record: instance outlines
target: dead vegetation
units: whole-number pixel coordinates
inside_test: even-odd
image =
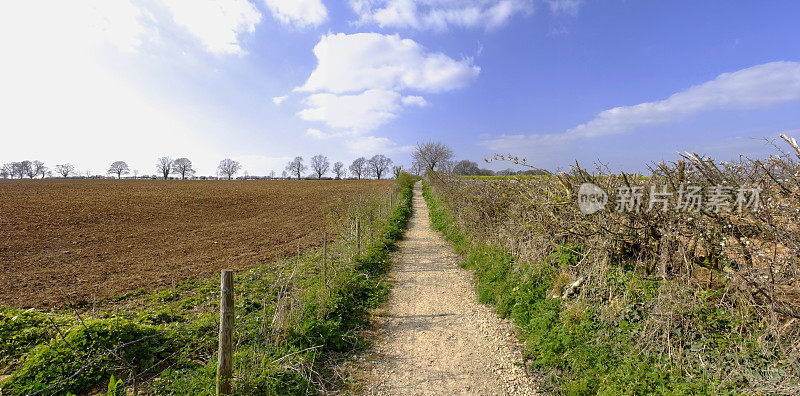
[[[782,141],[773,144],[777,153],[765,159],[740,158],[733,162],[721,162],[693,153],[682,154],[675,162],[653,164],[648,175],[612,173],[602,164],[591,171],[576,164],[569,173],[529,178],[468,179],[438,174],[431,178],[435,193],[444,199],[461,228],[493,245],[509,251],[520,262],[552,260],[552,252],[567,248],[579,258],[573,263],[558,266],[548,297],[561,299],[565,311],[598,311],[599,321],[611,328],[634,322],[637,326],[631,341],[636,349],[689,376],[701,372],[741,390],[785,393],[797,391],[800,368],[800,204],[800,148],[794,139],[781,135]],[[581,213],[578,206],[578,189],[583,183],[594,183],[609,195],[605,210],[589,215]],[[688,188],[696,185],[699,205],[687,204]],[[623,211],[640,192],[641,209]],[[671,194],[665,211],[658,201],[659,193]],[[497,156],[523,165],[526,161],[513,157]],[[656,206],[649,208],[651,198],[656,198]]]

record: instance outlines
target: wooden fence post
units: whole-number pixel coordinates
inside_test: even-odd
[[[233,354],[232,345],[234,321],[235,314],[234,310],[233,279],[233,270],[221,270],[220,305],[220,317],[218,359],[216,383],[216,395],[232,395],[232,386],[231,382],[232,374],[232,360]]]

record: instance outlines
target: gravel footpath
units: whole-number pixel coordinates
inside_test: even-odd
[[[524,368],[521,349],[517,342],[512,324],[497,317],[491,308],[478,302],[471,273],[458,267],[459,259],[440,235],[432,230],[429,224],[428,209],[421,195],[420,182],[414,188],[414,213],[404,240],[400,242],[400,246],[391,275],[394,286],[385,312],[378,317],[380,330],[372,350],[361,359],[359,376],[364,381],[364,394],[398,395],[421,394],[465,394],[476,395],[521,394],[526,395],[535,394],[535,384]]]

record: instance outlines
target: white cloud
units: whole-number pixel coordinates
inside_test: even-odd
[[[776,104],[800,100],[800,62],[781,61],[762,64],[730,73],[723,73],[712,80],[676,93],[664,100],[642,103],[631,106],[622,106],[603,111],[590,121],[558,134],[503,135],[481,141],[481,145],[496,151],[527,149],[547,151],[579,138],[583,138],[612,135],[627,132],[643,126],[661,124],[678,121],[688,116],[706,111],[719,110],[750,109]]]
[[[424,107],[428,105],[428,103],[423,97],[410,95],[411,96],[406,96],[401,99],[403,105],[406,106],[412,106],[412,105],[420,107]]]
[[[531,12],[533,8],[530,0],[350,0],[351,8],[359,17],[359,24],[375,23],[383,28],[399,28],[433,30],[445,30],[451,27],[492,29],[504,25],[514,14]]]
[[[286,25],[293,25],[299,27],[318,26],[325,22],[328,16],[326,8],[321,0],[264,0],[267,6],[272,13],[273,17]]]
[[[175,23],[184,28],[202,42],[203,46],[210,52],[224,54],[244,54],[238,38],[244,33],[253,33],[262,16],[255,6],[246,0],[162,0],[171,13]]]
[[[712,80],[677,93],[664,100],[614,108],[601,112],[593,120],[566,131],[568,135],[587,136],[595,136],[619,133],[631,130],[641,126],[675,121],[692,114],[715,109],[745,109],[800,99],[800,63],[783,61],[763,64],[730,73],[724,73]]]
[[[312,92],[325,91],[337,93],[354,92],[370,89],[399,90],[409,89],[427,92],[440,92],[462,87],[472,82],[480,72],[480,68],[472,64],[472,59],[455,60],[442,53],[429,52],[422,46],[410,39],[402,39],[397,35],[385,35],[374,33],[361,33],[349,35],[341,33],[323,36],[313,50],[319,63],[304,85],[296,89],[303,91]]]
[[[319,138],[336,136],[346,138],[346,144],[362,149],[382,147],[385,151],[389,150],[389,139],[372,136],[359,136],[376,129],[393,119],[406,107],[423,107],[428,105],[427,99],[417,95],[401,95],[402,91],[442,92],[462,87],[472,82],[480,72],[480,68],[473,65],[471,58],[457,61],[441,53],[430,52],[413,40],[402,39],[397,35],[385,35],[374,33],[349,34],[329,34],[322,37],[313,50],[319,63],[304,85],[294,90],[312,93],[303,101],[305,108],[296,114],[304,120],[321,122],[335,131],[324,133],[316,129],[308,129],[307,135]]]
[[[288,95],[283,95],[285,96],[279,96],[273,97],[272,101],[273,101],[274,104],[279,105],[283,103],[287,98],[288,100]]]
[[[305,103],[308,107],[297,114],[304,120],[323,122],[327,125],[334,128],[350,129],[358,133],[371,131],[375,129],[396,117],[396,113],[401,109],[401,95],[395,92],[384,90],[368,90],[360,94],[350,95],[339,95],[327,93],[314,94],[305,99]]]

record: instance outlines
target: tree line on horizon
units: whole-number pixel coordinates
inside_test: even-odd
[[[378,179],[385,178],[391,170],[396,177],[403,168],[398,166],[392,166],[393,161],[384,155],[379,154],[370,158],[360,157],[354,160],[347,169],[342,161],[335,162],[332,167],[328,157],[320,154],[312,157],[310,165],[305,165],[303,156],[298,156],[288,163],[280,178],[288,179],[293,178],[299,179],[303,178],[307,170],[312,170],[306,177],[321,179],[330,172],[338,179],[346,178],[348,169],[353,178],[359,179],[373,177]],[[100,177],[104,175],[94,175],[87,170],[85,176],[79,175],[74,166],[69,163],[55,165],[55,174],[41,161],[24,161],[7,163],[0,167],[0,178],[32,179],[50,177],[58,175],[64,178],[73,177]],[[157,175],[150,176],[144,175],[143,178],[158,178],[169,179],[171,175],[177,175],[182,179],[193,178],[196,172],[193,168],[192,161],[187,158],[173,159],[169,157],[159,157],[156,162]],[[221,160],[217,167],[217,175],[230,180],[243,169],[241,163],[229,158]],[[115,161],[108,167],[107,175],[115,176],[119,179],[133,172],[135,178],[139,178],[139,169],[131,170],[128,164],[124,161]],[[270,171],[268,178],[277,178],[274,171]],[[251,178],[247,174],[243,178]],[[202,180],[209,177],[202,176]]]
[[[375,178],[380,179],[392,174],[395,178],[404,170],[402,166],[394,166],[391,159],[381,154],[375,155],[368,159],[364,157],[356,158],[346,169],[344,163],[340,161],[331,164],[327,156],[320,154],[311,157],[310,164],[306,165],[301,155],[288,162],[280,177],[276,177],[274,169],[266,177],[251,176],[246,173],[238,179],[292,179],[312,178],[323,179],[325,175],[331,174],[333,179],[345,179],[349,174],[352,179]],[[429,141],[418,145],[412,154],[413,162],[408,172],[417,175],[422,175],[430,171],[435,171],[467,176],[480,176],[539,175],[550,173],[541,169],[532,169],[516,171],[511,168],[498,171],[482,168],[474,161],[467,160],[453,161],[454,153],[451,148],[440,142]],[[41,161],[27,161],[6,163],[0,169],[0,178],[24,178],[51,177],[55,174]],[[182,179],[193,178],[196,173],[192,166],[192,161],[186,158],[159,157],[156,162],[157,175],[143,175],[144,178],[158,178],[169,179],[172,174]],[[231,179],[243,169],[239,162],[226,157],[217,166],[217,178]],[[115,176],[119,179],[133,172],[135,178],[139,178],[139,169],[131,170],[125,161],[114,161],[105,174]],[[101,175],[92,175],[90,171],[86,171],[85,175],[79,175],[72,164],[67,163],[55,165],[55,172],[65,179],[71,176],[86,177],[104,177]],[[214,179],[215,177],[200,176],[199,179]]]

